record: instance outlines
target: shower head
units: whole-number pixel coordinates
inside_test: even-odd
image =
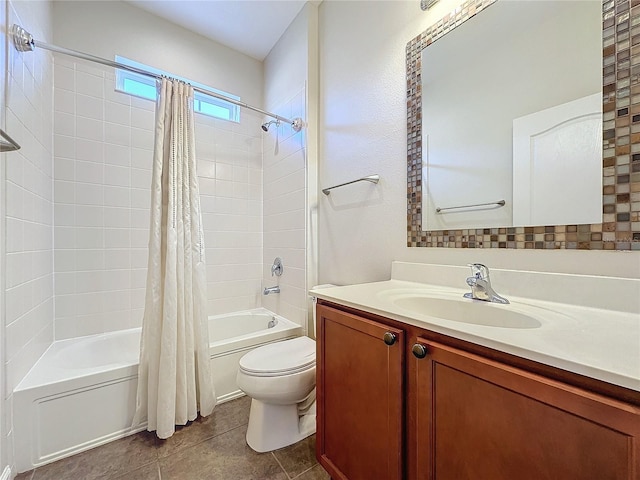
[[[269,128],[270,125],[275,123],[275,124],[277,128],[280,124],[280,120],[279,120],[275,119],[277,120],[272,120],[261,125],[262,130],[266,132],[270,129]]]

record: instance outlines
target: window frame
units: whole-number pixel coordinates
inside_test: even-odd
[[[148,100],[155,101],[157,96],[156,85],[156,79],[150,76],[122,69],[116,68],[116,75],[115,90],[125,94]],[[214,118],[236,123],[240,123],[240,106],[195,90],[194,95],[194,112]],[[156,75],[162,75],[184,81],[196,87],[240,101],[240,97],[188,79],[149,66],[117,55],[115,61],[121,64],[144,70]],[[136,88],[132,86],[127,86],[127,82],[153,88],[154,93],[153,97],[141,91],[135,92]]]

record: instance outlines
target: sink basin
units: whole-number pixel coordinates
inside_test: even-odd
[[[443,298],[417,293],[397,293],[388,295],[387,299],[393,303],[396,307],[414,314],[425,315],[451,321],[494,327],[521,329],[541,328],[541,322],[533,316],[518,311],[511,305],[496,304],[463,298]]]

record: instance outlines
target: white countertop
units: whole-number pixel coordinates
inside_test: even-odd
[[[444,319],[403,309],[393,301],[393,294],[410,292],[443,298],[458,299],[469,289],[392,279],[387,281],[311,290],[311,295],[329,301],[426,329],[548,365],[634,390],[640,392],[640,313],[635,311],[623,311],[583,306],[569,303],[560,303],[508,295],[509,305],[490,304],[492,308],[508,309],[535,317],[541,324],[533,328],[509,328],[480,325]],[[503,294],[497,287],[498,293]]]

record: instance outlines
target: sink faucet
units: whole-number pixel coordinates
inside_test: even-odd
[[[271,294],[280,293],[280,289],[279,286],[276,285],[276,286],[264,288],[263,295],[267,295]]]
[[[463,295],[466,298],[504,304],[509,304],[510,302],[505,298],[496,293],[491,286],[488,267],[482,264],[476,263],[467,265],[472,269],[472,276],[467,278],[466,282],[471,287],[472,291]]]

